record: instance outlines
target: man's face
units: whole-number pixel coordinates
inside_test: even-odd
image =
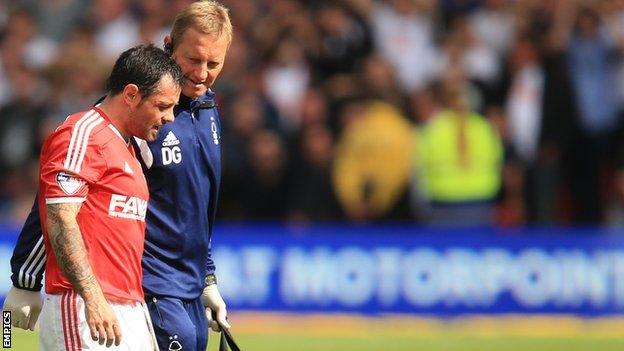
[[[218,37],[203,33],[190,26],[183,34],[173,53],[173,57],[181,68],[184,75],[187,80],[181,92],[186,96],[192,98],[196,98],[206,93],[207,89],[211,87],[218,76],[222,69],[229,44],[226,36]]]
[[[178,104],[181,89],[168,74],[161,79],[156,91],[147,97],[143,97],[136,106],[131,106],[129,122],[129,133],[147,141],[151,141],[155,140],[161,127],[165,124],[174,121],[173,107]]]

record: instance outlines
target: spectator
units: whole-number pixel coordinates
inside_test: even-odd
[[[332,175],[335,189],[342,208],[351,221],[367,221],[385,219],[404,219],[407,215],[406,194],[409,171],[410,148],[412,127],[407,120],[398,109],[382,101],[354,101],[343,107],[342,121],[344,130],[338,142]]]
[[[465,78],[460,69],[449,71],[443,82],[442,90],[443,102],[445,109],[425,125],[417,140],[415,170],[419,175],[420,190],[429,204],[429,210],[423,218],[426,224],[438,226],[474,226],[489,225],[493,223],[493,202],[500,189],[502,170],[502,147],[500,139],[495,129],[484,117],[471,110],[467,99]]]
[[[544,222],[554,217],[555,192],[556,184],[552,184],[550,175],[553,171],[552,157],[546,157],[541,144],[540,135],[543,131],[544,115],[543,111],[545,80],[545,73],[541,66],[536,46],[526,38],[520,38],[512,48],[510,57],[509,68],[511,79],[509,91],[506,102],[506,111],[508,131],[508,139],[517,165],[521,167],[524,180],[524,204],[526,219],[532,222]]]
[[[298,42],[293,39],[288,37],[279,41],[271,59],[268,64],[264,72],[264,87],[267,97],[277,108],[279,112],[281,126],[284,130],[291,131],[295,130],[299,127],[300,121],[300,116],[299,112],[301,103],[308,86],[310,78],[310,72],[306,58],[303,49]]]
[[[103,53],[108,60],[113,60],[122,52],[128,48],[141,42],[138,23],[130,11],[129,6],[129,0],[94,0],[91,6],[91,22],[95,24],[97,29],[95,36],[97,45],[100,52]]]
[[[300,138],[300,149],[301,155],[299,164],[295,169],[291,207],[290,218],[299,221],[321,221],[336,220],[340,218],[340,210],[331,180],[331,167],[333,156],[333,138],[329,129],[322,124],[316,123],[305,127],[302,131]]]
[[[36,20],[33,14],[25,9],[18,9],[10,13],[6,27],[7,29],[5,33],[6,40],[20,42],[23,46],[21,57],[25,65],[31,68],[40,70],[50,64],[55,58],[57,54],[57,44],[52,40],[40,34],[39,34]]]
[[[380,53],[394,66],[399,83],[405,91],[410,91],[424,87],[432,80],[437,70],[437,50],[434,44],[434,25],[432,21],[434,14],[421,12],[417,3],[409,0],[384,0],[375,6],[371,15],[376,46]]]
[[[352,71],[358,61],[369,55],[372,49],[373,42],[371,30],[362,16],[354,9],[340,2],[322,1],[316,12],[317,25],[321,34],[321,41],[319,63],[319,70],[321,77],[325,77],[340,73],[346,73]]]
[[[285,220],[289,204],[289,198],[290,180],[286,150],[278,134],[268,130],[257,130],[251,137],[248,147],[248,154],[250,166],[244,182],[242,182],[238,198],[242,206],[244,218],[255,220]]]
[[[488,49],[493,51],[497,55],[499,60],[502,60],[507,54],[514,37],[514,26],[516,25],[512,10],[512,4],[507,0],[485,0],[483,7],[475,10],[469,17],[470,24],[474,31],[474,34]]]
[[[570,168],[572,193],[576,200],[575,215],[576,222],[599,223],[602,219],[604,198],[601,188],[602,175],[607,165],[607,158],[615,132],[618,126],[618,107],[617,85],[615,80],[619,53],[612,38],[608,36],[597,13],[590,8],[582,8],[578,14],[567,49],[568,65],[579,113],[580,131]]]

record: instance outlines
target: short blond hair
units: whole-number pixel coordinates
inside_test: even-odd
[[[218,37],[225,36],[230,44],[233,36],[233,30],[229,15],[229,9],[219,2],[212,0],[206,0],[204,1],[198,1],[188,6],[184,9],[176,16],[170,36],[172,43],[172,49],[173,51],[181,40],[184,33],[187,29],[192,27],[203,33]]]

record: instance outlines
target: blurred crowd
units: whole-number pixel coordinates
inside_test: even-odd
[[[217,91],[223,129],[223,185],[218,216],[225,220],[348,221],[356,222],[407,221],[429,225],[475,225],[624,224],[624,172],[622,115],[624,110],[624,0],[231,0],[222,1],[231,11],[235,32],[224,69],[212,90]],[[103,82],[117,54],[136,44],[149,41],[161,45],[177,12],[191,0],[0,0],[0,218],[21,222],[30,209],[37,186],[39,148],[50,131],[70,113],[87,109],[102,95]]]

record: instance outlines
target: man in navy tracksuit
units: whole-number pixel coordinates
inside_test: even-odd
[[[143,167],[150,193],[150,199],[146,218],[147,226],[145,248],[142,262],[144,292],[160,350],[206,350],[208,326],[218,331],[218,323],[210,318],[212,312],[223,327],[230,328],[226,318],[226,306],[218,291],[210,249],[211,235],[216,212],[221,170],[220,161],[220,124],[213,93],[208,90],[220,72],[233,34],[227,8],[215,1],[200,1],[190,5],[177,16],[170,36],[165,37],[165,47],[180,66],[187,80],[175,112],[175,121],[163,127],[155,141],[148,143],[138,139],[132,141]],[[12,310],[13,324],[18,327],[33,330],[41,308],[40,293],[45,257],[37,208],[35,205],[20,234],[11,262],[13,286],[6,297],[4,309]]]

